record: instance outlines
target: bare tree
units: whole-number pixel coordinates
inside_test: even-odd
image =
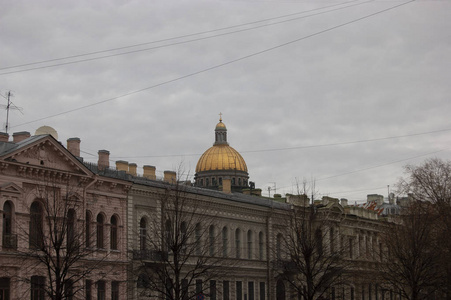
[[[400,193],[409,194],[409,197],[415,202],[425,202],[433,204],[428,208],[434,213],[434,228],[433,234],[438,238],[434,241],[436,245],[435,254],[441,259],[438,271],[441,275],[441,282],[440,287],[446,295],[447,299],[451,299],[451,241],[449,237],[451,234],[451,161],[444,161],[437,158],[427,160],[419,166],[409,165],[405,167],[406,178],[401,180],[398,186]]]
[[[104,257],[98,255],[95,260],[86,260],[94,251],[86,242],[92,233],[86,231],[84,216],[85,203],[81,185],[70,180],[70,175],[65,179],[56,179],[36,184],[35,193],[35,201],[31,204],[28,228],[20,228],[19,238],[28,244],[28,248],[19,250],[24,258],[24,268],[28,269],[27,273],[42,274],[42,276],[36,276],[18,279],[30,283],[33,299],[40,299],[45,296],[53,300],[72,299],[83,290],[83,279],[99,266]]]
[[[310,202],[309,198],[305,194],[297,195],[297,205],[294,205],[289,217],[289,224],[286,229],[286,235],[282,236],[282,241],[277,241],[276,259],[278,260],[282,268],[281,278],[285,281],[289,283],[298,296],[308,300],[319,299],[327,294],[329,288],[333,288],[341,283],[342,277],[346,271],[349,263],[343,259],[343,251],[344,247],[340,243],[337,223],[339,222],[341,214],[334,214],[327,208],[322,205],[316,205]],[[282,260],[279,247],[285,248],[287,260]]]
[[[184,300],[195,299],[207,295],[214,299],[216,292],[216,282],[220,266],[225,266],[219,257],[218,244],[219,229],[215,224],[215,215],[207,210],[206,203],[201,202],[192,191],[188,191],[189,187],[180,182],[173,185],[169,185],[160,200],[160,210],[161,216],[155,218],[153,225],[154,231],[152,236],[141,233],[141,249],[138,253],[142,256],[138,284],[142,292],[149,294],[159,299],[176,300]]]
[[[416,202],[409,207],[405,208],[397,223],[392,223],[387,226],[382,237],[387,250],[383,251],[382,276],[388,287],[400,292],[408,300],[429,299],[429,295],[436,291],[442,276],[440,272],[440,258],[436,242],[437,234],[434,226],[437,216],[434,212],[432,203]]]

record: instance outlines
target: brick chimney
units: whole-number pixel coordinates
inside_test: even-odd
[[[118,160],[120,161],[116,161],[116,169],[119,171],[124,171],[128,173],[128,162],[126,161]]]
[[[99,150],[98,153],[98,169],[103,171],[104,170],[108,168],[109,168],[109,158],[110,152],[106,150]]]
[[[174,184],[176,183],[176,172],[172,171],[164,171],[164,181],[169,183]]]
[[[9,140],[9,135],[8,133],[0,132],[0,142],[8,142]]]
[[[81,141],[80,138],[76,137],[72,138],[69,138],[67,141],[67,150],[72,154],[77,157],[80,157],[80,145]]]
[[[20,132],[13,133],[13,142],[16,143],[17,143],[30,137],[32,137],[31,136],[30,132],[24,131]]]
[[[145,165],[143,167],[143,177],[153,180],[157,179],[156,178],[156,168],[155,166]]]
[[[137,164],[135,163],[130,163],[129,166],[129,174],[134,175],[132,176],[137,176]]]

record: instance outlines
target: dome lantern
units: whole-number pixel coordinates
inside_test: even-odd
[[[228,145],[227,140],[227,130],[225,125],[222,121],[222,113],[220,113],[220,117],[219,122],[216,126],[215,129],[215,141],[214,145],[218,145],[223,144]]]

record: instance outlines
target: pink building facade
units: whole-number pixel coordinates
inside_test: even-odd
[[[0,210],[2,217],[0,224],[0,300],[29,299],[36,300],[49,299],[47,292],[56,282],[57,273],[65,272],[61,278],[66,290],[70,292],[69,299],[124,299],[127,285],[127,247],[126,224],[127,194],[132,184],[118,176],[101,175],[80,160],[79,138],[69,139],[67,149],[50,135],[31,136],[27,131],[14,135],[14,139],[10,142],[8,134],[0,133]],[[99,154],[102,158],[101,165],[95,167],[102,170],[102,165],[108,165],[108,151],[102,150]],[[55,267],[50,271],[50,265],[63,260],[62,271]],[[53,245],[56,240],[61,243]]]

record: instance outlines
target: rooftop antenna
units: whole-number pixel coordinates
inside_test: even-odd
[[[272,196],[270,196],[271,194],[271,190],[274,190],[274,194],[278,193],[277,192],[276,187],[276,182],[269,182],[273,184],[273,186],[269,186],[267,187],[269,195],[270,198]]]
[[[0,105],[2,108],[6,109],[7,113],[7,115],[5,127],[5,132],[8,133],[9,125],[9,113],[10,109],[17,110],[23,114],[22,112],[23,108],[19,107],[18,107],[12,103],[11,98],[14,95],[10,92],[12,91],[8,91],[7,96],[3,98],[7,99],[7,105]]]

